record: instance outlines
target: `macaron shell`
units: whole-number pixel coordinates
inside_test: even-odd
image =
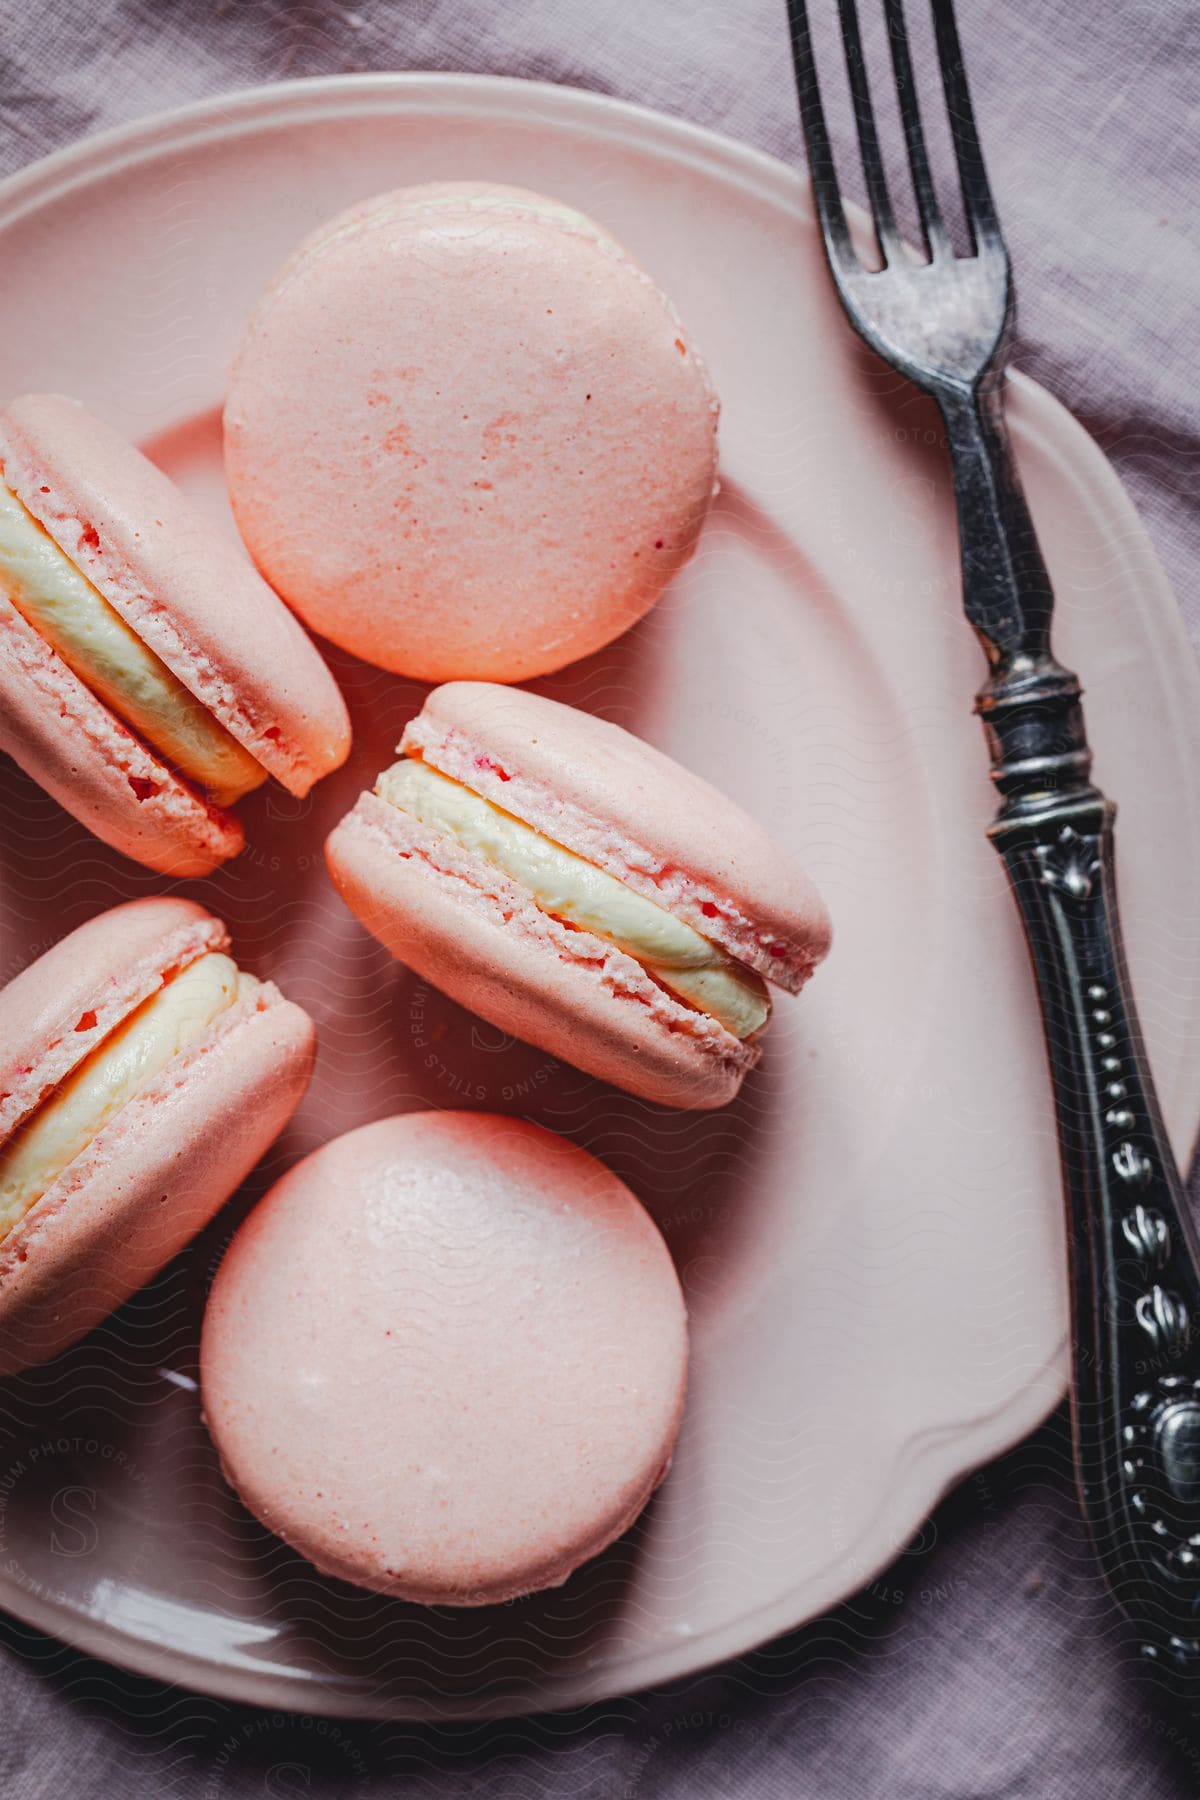
[[[202,876],[244,848],[244,833],[239,820],[208,802],[155,757],[89,690],[0,593],[0,748],[95,836],[145,866],[173,876]]]
[[[774,983],[797,992],[830,947],[831,928],[827,909],[810,878],[790,859],[767,830],[727,796],[638,737],[605,720],[535,694],[487,683],[459,682],[435,688],[405,732],[402,746],[646,895]]]
[[[160,659],[267,771],[298,796],[346,758],[350,740],[349,720],[339,690],[315,646],[234,543],[198,514],[171,480],[119,434],[64,396],[31,394],[14,399],[0,415],[0,461],[5,481],[64,551]]]
[[[595,232],[539,211],[540,197],[481,184],[439,184],[363,202],[320,229],[295,253],[254,313],[232,372],[225,411],[226,466],[234,514],[255,562],[310,626],[372,663],[428,681],[466,674],[515,681],[555,670],[611,641],[644,614],[694,549],[714,489],[717,402],[670,304],[626,255]]]
[[[332,878],[349,908],[393,955],[487,1021],[604,1080],[657,1104],[694,1109],[717,1108],[732,1099],[760,1054],[755,1044],[741,1043],[715,1021],[684,1007],[653,982],[633,959],[587,932],[573,931],[541,913],[513,882],[368,793],[331,834],[325,850]]]
[[[207,952],[226,949],[229,941],[223,924],[195,903],[170,897],[152,897],[118,905],[84,923],[45,952],[0,989],[0,1144],[130,1013],[160,987],[164,975],[181,969]]]
[[[316,1036],[310,1018],[269,986],[219,1020],[212,1034],[170,1064],[158,1081],[125,1106],[0,1244],[0,1375],[10,1375],[55,1356],[83,1336],[150,1279],[208,1222],[274,1141],[300,1102],[311,1071]]]
[[[327,1144],[283,1177],[244,1223],[216,1276],[200,1344],[202,1401],[227,1477],[253,1513],[322,1571],[366,1587],[429,1604],[482,1605],[560,1582],[630,1525],[665,1472],[681,1415],[686,1375],[686,1318],[677,1278],[658,1229],[628,1189],[593,1157],[536,1126],[486,1114],[424,1114],[383,1120]]]

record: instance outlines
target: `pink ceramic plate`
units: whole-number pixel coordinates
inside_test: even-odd
[[[138,1670],[265,1706],[404,1717],[500,1714],[588,1701],[696,1669],[809,1618],[861,1586],[899,1550],[949,1483],[1026,1433],[1063,1393],[1064,1294],[1055,1143],[1034,997],[1000,865],[982,836],[992,805],[980,732],[969,711],[981,659],[959,612],[953,518],[931,412],[856,347],[826,279],[802,181],[786,168],[689,126],[579,92],[498,80],[420,75],[336,79],[249,92],[91,141],[20,176],[0,194],[0,390],[65,389],[135,436],[193,491],[221,509],[217,403],[245,310],[294,241],[347,202],[399,183],[478,174],[553,191],[610,227],[677,300],[722,393],[723,494],[694,565],[634,635],[546,686],[645,734],[743,800],[797,850],[819,880],[837,922],[836,950],[800,1005],[780,1004],[764,1064],[733,1108],[708,1117],[654,1110],[499,1037],[390,963],[336,901],[321,865],[321,838],[386,759],[420,692],[344,658],[336,663],[355,716],[355,755],[306,802],[263,789],[242,806],[250,848],[195,892],[229,921],[240,958],[314,1011],[323,1038],[308,1103],[251,1188],[332,1134],[406,1106],[479,1106],[525,1113],[578,1139],[628,1178],[662,1223],[688,1288],[696,1350],[686,1423],[672,1474],[635,1533],[557,1593],[480,1613],[425,1612],[324,1583],[243,1515],[222,1484],[200,1421],[193,1376],[201,1296],[244,1199],[150,1290],[68,1358],[0,1391],[0,1604],[47,1631]],[[1134,974],[1175,1146],[1188,1151],[1200,1101],[1200,944],[1191,910],[1200,881],[1200,680],[1171,593],[1116,480],[1080,428],[1038,388],[1018,380],[1010,416],[1059,593],[1062,655],[1085,673],[1100,781],[1122,800],[1123,889]],[[91,840],[30,784],[5,772],[1,812],[5,975],[94,910],[161,884]]]

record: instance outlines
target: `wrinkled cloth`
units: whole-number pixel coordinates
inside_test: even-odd
[[[1130,1675],[1130,1648],[1103,1594],[1074,1510],[1065,1412],[1024,1445],[967,1481],[942,1506],[905,1557],[845,1607],[739,1661],[655,1693],[554,1717],[467,1728],[348,1724],[257,1714],[125,1676],[8,1623],[0,1627],[0,1792],[12,1799],[129,1800],[298,1793],[326,1796],[688,1796],[690,1800],[1159,1800],[1200,1792],[1200,1729],[1165,1717]],[[1136,502],[1174,582],[1194,638],[1200,638],[1197,491],[1200,408],[1194,376],[1200,267],[1194,195],[1199,12],[1185,0],[1132,0],[1111,9],[1076,0],[960,0],[959,15],[998,202],[1013,252],[1020,294],[1018,363],[1064,401],[1101,441]],[[642,102],[736,136],[793,164],[802,160],[781,0],[686,4],[681,0],[420,0],[340,6],[325,0],[0,0],[0,172],[10,172],[88,132],[250,83],[357,70],[444,69],[538,77]],[[862,193],[843,106],[833,108],[843,187]],[[833,50],[833,0],[811,0],[823,49]]]

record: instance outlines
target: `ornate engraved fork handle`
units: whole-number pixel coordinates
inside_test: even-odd
[[[1004,861],[1027,933],[1041,1001],[1055,1097],[1068,1221],[1074,1325],[1074,1429],[1082,1506],[1106,1577],[1137,1630],[1145,1652],[1200,1695],[1200,1281],[1197,1238],[1162,1119],[1127,973],[1115,889],[1112,804],[1092,785],[1078,679],[1054,660],[1048,643],[1052,595],[1004,431],[998,383],[989,375],[980,389],[939,395],[954,463],[962,536],[965,603],[989,655],[992,671],[978,698],[1002,803],[989,833]]]

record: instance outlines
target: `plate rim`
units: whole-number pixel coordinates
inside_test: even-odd
[[[807,226],[813,223],[807,175],[767,153],[680,116],[586,89],[518,77],[448,71],[377,71],[303,78],[249,86],[150,114],[81,138],[0,180],[0,233],[68,192],[149,159],[168,145],[184,151],[258,122],[300,124],[346,110],[492,111],[511,117],[525,105],[541,124],[548,118],[582,136],[623,136],[642,149],[664,147],[672,158],[790,203]],[[798,1587],[696,1639],[687,1639],[573,1675],[571,1697],[555,1698],[552,1676],[543,1696],[522,1696],[520,1710],[530,1714],[578,1707],[702,1672],[818,1617],[859,1590],[890,1564],[952,1486],[1033,1431],[1065,1394],[1064,1338],[1034,1377],[990,1413],[914,1433],[898,1452],[888,1506],[872,1513],[858,1542]],[[512,1702],[496,1697],[412,1704],[327,1675],[270,1667],[253,1669],[159,1643],[124,1626],[93,1619],[0,1580],[0,1604],[10,1616],[78,1650],[155,1681],[181,1683],[197,1693],[278,1710],[362,1719],[487,1719],[515,1716]],[[1157,615],[1152,637],[1180,692],[1190,687],[1200,716],[1200,669],[1174,590],[1145,527],[1111,464],[1086,428],[1047,390],[1018,371],[1010,372],[1027,419],[1047,452],[1058,453],[1055,428],[1073,437],[1070,472],[1076,483],[1117,514],[1121,532]],[[1188,1148],[1200,1137],[1200,1096],[1197,1092]],[[903,1529],[881,1527],[884,1512],[908,1520]],[[620,1666],[620,1686],[604,1678]]]

